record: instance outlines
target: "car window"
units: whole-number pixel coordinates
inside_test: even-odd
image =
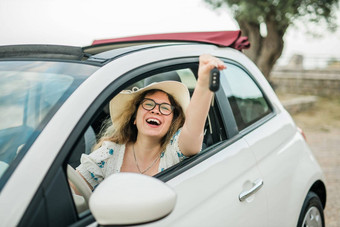
[[[96,138],[100,138],[100,134],[103,127],[103,122],[107,121],[111,122],[109,113],[108,102],[98,115],[98,116],[85,131],[81,136],[73,150],[67,162],[68,165],[75,169],[80,165],[80,161],[82,154],[89,154],[94,150],[94,146],[96,142]],[[139,89],[152,83],[168,80],[175,80],[184,83],[188,88],[191,96],[196,85],[197,65],[192,68],[183,68],[158,72],[147,73],[146,78],[138,81],[124,88],[123,90],[134,90]],[[209,112],[209,116],[206,122],[205,131],[205,136],[201,151],[204,152],[206,148],[226,139],[226,135],[219,112],[216,105],[212,105],[211,109]],[[81,216],[88,210],[88,206],[86,200],[76,195],[74,189],[70,188],[73,193],[73,198],[79,215]],[[102,162],[98,162],[99,167],[105,166]],[[68,176],[70,180],[70,175],[68,175]]]
[[[23,61],[5,61],[0,63],[0,126],[0,177],[26,144],[26,150],[28,142],[33,135],[36,138],[41,130],[64,100],[87,78],[87,76],[95,71],[97,67],[90,66],[82,64],[55,62]]]
[[[269,105],[260,89],[251,77],[242,69],[240,67],[233,64],[227,63],[227,69],[221,73],[221,83],[224,87],[224,92],[226,93],[234,115],[238,129],[238,130],[242,130],[255,122],[268,114],[271,110]]]

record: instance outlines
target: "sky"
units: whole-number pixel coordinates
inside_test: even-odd
[[[0,45],[23,44],[56,44],[82,46],[91,45],[93,40],[98,39],[112,38],[136,35],[173,32],[180,32],[230,30],[240,29],[237,23],[232,17],[232,13],[226,7],[215,12],[202,0],[32,0],[28,1],[22,0],[0,0]],[[340,59],[340,30],[332,34],[319,26],[320,33],[325,35],[321,38],[317,39],[310,36],[301,28],[289,28],[284,38],[286,44],[280,61],[285,62],[294,54],[301,54],[311,61],[317,64],[330,58]],[[340,10],[339,12],[338,24],[340,25]]]

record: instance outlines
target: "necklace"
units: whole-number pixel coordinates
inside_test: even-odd
[[[141,171],[141,170],[138,163],[135,152],[134,145],[133,143],[133,152],[134,158],[138,171],[142,174],[146,173],[149,169],[151,169],[153,165],[157,162],[160,157],[159,155],[155,160],[154,160],[150,166],[143,171]]]

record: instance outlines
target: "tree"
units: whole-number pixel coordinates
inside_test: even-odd
[[[226,5],[230,8],[241,29],[243,35],[247,36],[251,44],[250,49],[243,51],[249,58],[254,61],[268,80],[272,69],[277,60],[281,56],[284,45],[283,37],[288,27],[296,21],[301,20],[305,22],[312,22],[316,23],[325,22],[329,29],[335,31],[336,25],[334,12],[338,6],[339,0],[204,0],[216,9]],[[261,35],[260,26],[265,26],[267,35]]]

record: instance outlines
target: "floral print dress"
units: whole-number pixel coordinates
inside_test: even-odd
[[[112,174],[119,173],[122,165],[125,151],[125,144],[118,144],[108,141],[104,141],[102,146],[88,155],[82,154],[80,162],[82,163],[76,168],[88,182],[94,189],[99,183],[100,183],[107,177]],[[185,158],[185,157],[180,151],[178,144],[178,140],[180,133],[179,129],[172,138],[166,147],[165,151],[161,153],[159,166],[158,171],[160,172],[176,164]]]

